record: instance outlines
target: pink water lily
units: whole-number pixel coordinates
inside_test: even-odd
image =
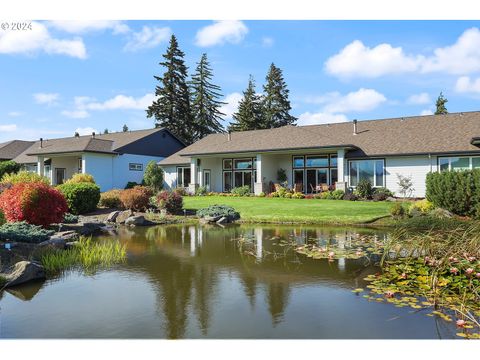
[[[476,259],[476,257],[472,256],[471,256],[466,259],[470,262],[474,262]]]
[[[329,258],[330,257],[332,257],[336,254],[332,251],[328,253]]]
[[[454,267],[453,267],[451,268],[450,269],[450,273],[455,274],[453,275],[457,275],[459,271],[458,268]]]
[[[476,272],[476,277],[480,279],[480,272],[478,272],[477,274]]]
[[[474,269],[472,268],[467,268],[465,271],[466,274],[469,275],[473,274],[474,273]]]
[[[407,278],[407,274],[406,273],[402,273],[400,276],[401,279],[406,279]]]
[[[456,321],[456,325],[459,327],[464,327],[466,325],[466,321],[464,320],[459,319],[459,320]]]
[[[392,298],[393,297],[395,293],[392,291],[386,291],[385,293],[385,297],[390,298]]]

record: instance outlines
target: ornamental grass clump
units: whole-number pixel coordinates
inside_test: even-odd
[[[30,224],[47,226],[53,223],[58,223],[62,222],[64,214],[68,211],[67,203],[64,196],[57,190],[42,182],[34,182],[30,183],[17,183],[0,194],[0,208],[8,222],[18,222],[25,221]]]

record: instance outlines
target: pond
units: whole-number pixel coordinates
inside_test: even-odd
[[[55,278],[14,288],[0,294],[0,338],[176,338],[321,339],[338,339],[455,338],[455,325],[440,318],[425,316],[425,309],[399,308],[387,303],[372,302],[351,290],[366,287],[365,276],[379,271],[373,261],[369,262],[365,259],[314,259],[294,253],[284,242],[302,244],[312,240],[320,244],[335,243],[340,249],[362,236],[371,236],[377,241],[383,241],[389,235],[384,231],[361,228],[338,228],[299,226],[255,225],[235,225],[224,228],[187,225],[171,225],[146,228],[121,228],[111,241],[119,241],[127,246],[127,261],[110,269],[89,274],[78,271],[69,271]]]

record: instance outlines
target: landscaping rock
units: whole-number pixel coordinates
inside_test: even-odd
[[[126,219],[125,221],[125,225],[130,226],[132,225],[137,226],[142,226],[144,225],[146,220],[145,219],[143,215],[139,215],[137,216],[132,216]]]
[[[221,217],[220,219],[215,222],[218,224],[224,224],[230,222],[229,218],[227,217]]]
[[[106,221],[109,222],[116,222],[116,220],[118,216],[120,213],[120,211],[114,211],[110,213],[107,217]]]
[[[87,236],[101,231],[105,224],[101,222],[84,222],[86,223],[70,224],[61,224],[60,231],[60,232],[67,231],[73,231],[81,235]]]
[[[40,247],[47,247],[57,249],[64,249],[66,244],[66,240],[60,237],[56,238],[52,237],[52,238],[46,241],[42,242],[37,245]]]
[[[218,221],[218,220],[222,218],[222,216],[205,216],[203,219],[207,222],[213,223]]]
[[[27,261],[20,261],[15,264],[11,273],[2,275],[8,280],[4,287],[9,287],[21,284],[30,281],[45,278],[45,272],[43,266],[33,262]]]
[[[132,216],[134,216],[134,213],[130,210],[120,211],[116,218],[115,222],[119,224],[124,224],[126,220],[127,219]]]
[[[385,201],[391,202],[395,202],[398,200],[396,198],[392,197],[387,197]]]
[[[70,242],[67,242],[65,245],[65,249],[70,249],[74,247],[78,244],[78,241],[74,241]]]

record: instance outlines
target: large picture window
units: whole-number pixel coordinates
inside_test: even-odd
[[[294,185],[296,190],[303,189],[302,192],[310,193],[315,192],[319,185],[333,185],[338,181],[337,162],[337,154],[323,154],[317,155],[296,155],[292,157],[293,177]]]
[[[178,167],[177,170],[177,187],[181,188],[185,188],[188,187],[191,181],[191,168],[189,167]]]
[[[471,169],[480,168],[480,155],[475,157],[438,157],[438,167],[441,172],[446,171],[456,171],[467,170]]]
[[[248,186],[251,192],[252,190],[254,181],[256,181],[256,158],[240,158],[238,159],[223,159],[223,192],[229,192],[235,187]]]
[[[349,161],[349,186],[356,187],[360,181],[364,180],[368,180],[375,187],[385,187],[384,163],[384,159],[373,159],[371,160],[357,160]]]

